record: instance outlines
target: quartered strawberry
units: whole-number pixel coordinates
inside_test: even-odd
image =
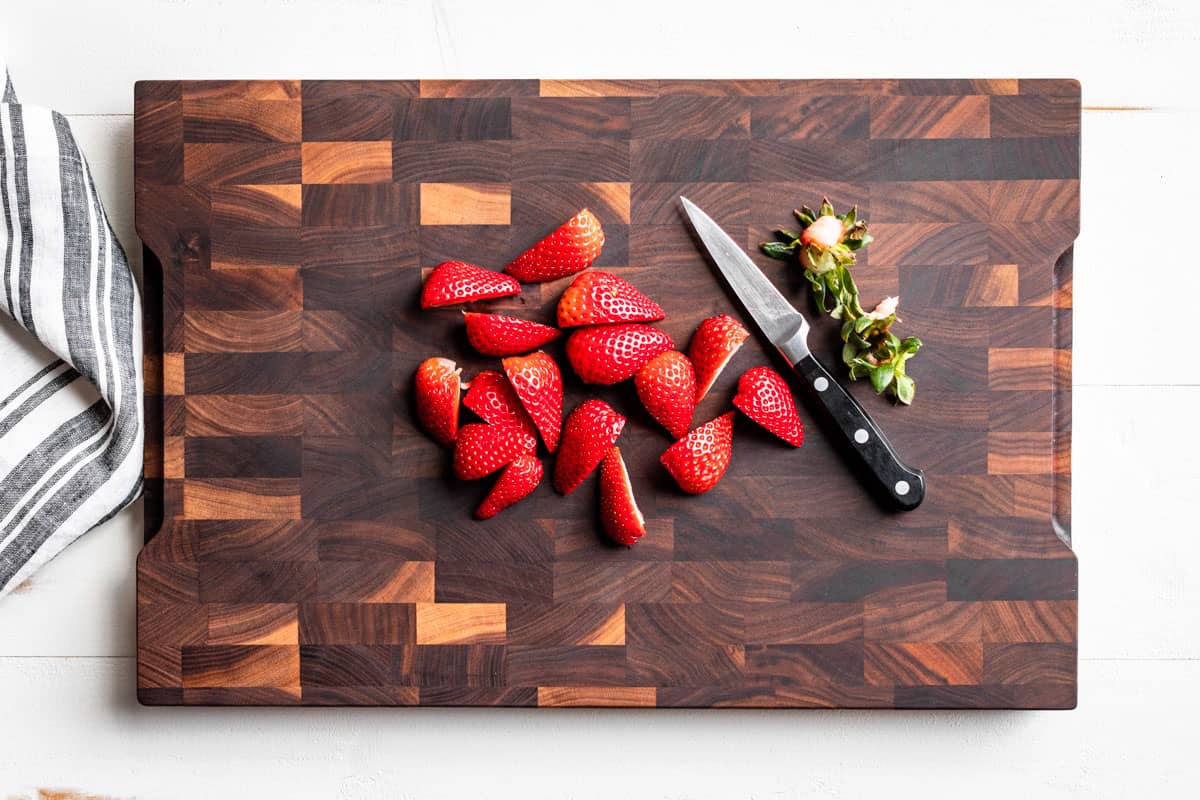
[[[736,412],[730,411],[698,427],[665,451],[659,460],[684,491],[693,494],[701,494],[713,488],[720,480],[728,467],[731,456],[733,421]]]
[[[522,405],[534,423],[549,451],[554,452],[558,445],[562,424],[563,383],[560,371],[555,361],[544,352],[539,351],[527,356],[505,358],[502,362],[505,373]]]
[[[460,304],[478,300],[489,299],[520,294],[520,285],[512,277],[484,268],[458,261],[447,261],[435,267],[424,283],[421,296],[421,307],[425,309]]]
[[[517,457],[505,468],[489,493],[475,512],[477,519],[488,519],[532,493],[543,477],[543,465],[539,459],[531,455]]]
[[[607,272],[589,271],[578,276],[564,292],[558,304],[557,319],[560,328],[622,322],[641,322],[661,320],[665,315],[661,307],[622,278]]]
[[[557,329],[532,321],[503,315],[473,312],[464,312],[467,335],[472,346],[483,355],[496,356],[516,355],[534,350],[557,338],[561,334]]]
[[[696,329],[689,344],[688,355],[695,369],[698,389],[696,401],[698,404],[712,387],[726,365],[748,337],[749,333],[738,321],[727,315],[722,314],[704,320]]]
[[[566,347],[568,359],[576,372],[585,383],[611,385],[630,378],[651,358],[675,347],[671,337],[663,331],[643,324],[623,323],[575,330],[568,339]]]
[[[439,443],[448,445],[454,441],[458,430],[461,381],[460,377],[461,369],[450,359],[435,357],[421,363],[415,375],[415,402],[418,419],[423,428]]]
[[[461,402],[487,423],[517,425],[533,436],[537,436],[537,429],[522,405],[510,383],[503,375],[493,371],[485,371],[476,375],[470,382],[468,390]]]
[[[587,209],[583,209],[560,227],[519,256],[506,266],[504,271],[522,282],[545,282],[571,275],[588,267],[600,254],[604,241],[603,230],[597,218]]]
[[[464,426],[459,430],[455,445],[453,464],[455,474],[462,480],[476,480],[492,473],[521,456],[532,455],[536,452],[536,438],[516,425],[481,423],[472,423]]]
[[[607,535],[618,544],[633,545],[645,532],[644,516],[637,506],[629,476],[619,449],[615,446],[610,448],[601,466],[600,481],[600,510],[602,524]]]
[[[679,351],[671,350],[656,356],[646,363],[635,375],[635,387],[640,400],[648,412],[676,439],[683,437],[690,427],[696,401],[696,382],[694,369],[689,359]]]
[[[570,494],[598,466],[620,434],[627,420],[602,400],[592,399],[583,402],[572,411],[564,425],[561,449],[556,459],[554,477],[554,488],[562,494]]]
[[[803,425],[797,410],[794,399],[784,378],[770,367],[761,366],[747,370],[739,379],[737,393],[732,402],[744,414],[780,438],[796,447],[803,443]]]

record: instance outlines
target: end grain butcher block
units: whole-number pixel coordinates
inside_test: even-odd
[[[239,704],[977,707],[1072,708],[1076,698],[1077,564],[1069,546],[1071,253],[1079,218],[1079,86],[1070,80],[542,81],[140,82],[136,89],[137,230],[147,246],[147,542],[138,562],[138,697],[147,704]],[[597,527],[595,479],[564,499],[545,482],[529,499],[483,524],[469,517],[491,482],[459,483],[449,476],[448,453],[416,429],[409,385],[418,362],[435,354],[457,359],[467,377],[496,363],[469,350],[457,309],[419,311],[421,277],[446,258],[499,267],[584,206],[596,212],[608,236],[599,265],[627,278],[666,308],[664,327],[681,346],[703,316],[739,312],[697,248],[677,206],[680,193],[707,209],[801,308],[813,310],[796,267],[769,260],[753,249],[800,204],[857,204],[876,238],[855,270],[866,303],[899,293],[903,331],[926,342],[911,368],[919,389],[912,407],[896,407],[861,382],[851,387],[909,461],[927,472],[928,498],[914,513],[892,514],[872,502],[810,416],[805,446],[793,451],[741,418],[726,479],[706,496],[683,496],[656,462],[669,442],[624,386],[595,393],[568,376],[566,409],[597,393],[631,418],[621,441],[650,533],[632,549],[608,545]],[[753,338],[696,413],[699,422],[728,409],[739,372],[773,357]],[[548,322],[563,282],[533,286],[491,306]],[[837,333],[826,318],[815,325],[814,346],[829,365],[838,364]]]

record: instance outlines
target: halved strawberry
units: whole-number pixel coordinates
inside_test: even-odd
[[[694,333],[689,345],[688,354],[695,368],[698,388],[696,402],[699,403],[712,387],[726,365],[748,337],[749,333],[738,321],[727,315],[723,314],[703,320]]]
[[[532,493],[543,477],[543,465],[539,459],[531,455],[517,457],[505,468],[489,493],[475,512],[477,519],[488,519]]]
[[[560,328],[622,322],[643,322],[661,320],[665,315],[661,307],[619,276],[601,271],[589,271],[578,276],[562,295],[557,308],[557,320]]]
[[[418,420],[428,433],[439,443],[447,445],[454,442],[458,429],[461,381],[460,375],[461,371],[451,359],[435,357],[426,360],[420,364],[415,375],[415,403]]]
[[[610,448],[601,466],[600,483],[600,510],[602,524],[607,535],[618,544],[633,545],[645,532],[644,516],[637,505],[628,473],[618,447]]]
[[[656,356],[646,363],[635,375],[635,387],[640,400],[648,412],[676,439],[683,437],[690,427],[696,402],[696,382],[694,369],[689,359],[679,351],[671,350]]]
[[[481,354],[493,356],[508,356],[530,352],[557,338],[561,334],[557,329],[532,321],[503,315],[472,312],[464,312],[468,341]]]
[[[630,378],[651,358],[675,347],[671,337],[663,331],[643,324],[623,323],[575,330],[568,339],[566,347],[568,359],[576,372],[585,383],[611,385]]]
[[[454,472],[462,480],[474,480],[489,475],[520,456],[536,453],[536,438],[516,425],[481,423],[471,423],[462,427],[456,439],[453,462]]]
[[[496,424],[517,425],[536,437],[537,429],[522,405],[510,383],[503,375],[493,371],[485,371],[478,374],[470,381],[468,391],[461,402],[485,421]]]
[[[659,460],[684,491],[693,494],[703,493],[714,487],[720,480],[728,467],[731,456],[733,421],[736,412],[730,411],[698,427],[665,451]]]
[[[488,299],[519,294],[520,286],[512,277],[460,261],[447,261],[434,268],[424,283],[421,296],[421,307],[425,309],[465,303],[477,300]]]
[[[600,254],[604,241],[604,235],[599,221],[586,207],[549,235],[520,255],[505,267],[505,272],[523,282],[541,282],[553,280],[573,274],[587,268]]]
[[[555,361],[544,352],[539,351],[527,356],[505,358],[502,362],[505,373],[522,405],[536,426],[548,450],[553,453],[557,447],[562,425],[563,384],[560,371]]]
[[[752,368],[743,373],[738,382],[738,391],[732,402],[744,414],[780,438],[796,447],[803,443],[803,425],[790,390],[784,378],[770,367],[761,366]]]
[[[556,490],[564,494],[572,492],[600,463],[623,429],[626,419],[602,400],[592,399],[583,402],[570,413],[564,426],[561,450],[555,462],[554,485]]]

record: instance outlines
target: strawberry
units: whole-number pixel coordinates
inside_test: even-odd
[[[696,382],[694,369],[689,359],[678,351],[670,350],[656,356],[646,363],[637,373],[634,380],[637,393],[646,410],[676,439],[683,437],[690,427],[696,401]]]
[[[455,440],[458,428],[461,380],[461,369],[456,367],[455,362],[445,358],[435,357],[426,360],[420,364],[415,375],[415,403],[418,420],[428,433],[441,444],[448,445]]]
[[[537,428],[548,450],[554,452],[558,444],[562,423],[563,384],[560,371],[555,361],[542,350],[526,356],[505,358],[502,362],[505,373],[517,396]]]
[[[749,336],[749,332],[735,319],[723,314],[703,320],[695,331],[689,344],[688,353],[696,372],[698,391],[696,400],[697,404],[704,398],[723,370],[725,366]]]
[[[536,451],[537,439],[516,425],[472,423],[461,427],[456,441],[453,460],[454,473],[462,480],[474,480],[490,474],[523,455],[533,455]]]
[[[684,491],[693,494],[700,494],[712,489],[720,480],[730,463],[734,412],[730,411],[700,426],[675,443],[662,454],[660,461]]]
[[[618,447],[610,448],[601,466],[600,481],[600,508],[601,520],[605,531],[612,540],[623,545],[633,545],[645,532],[644,517],[636,503],[628,473]]]
[[[844,232],[844,225],[842,220],[832,214],[826,214],[819,217],[802,231],[800,239],[803,244],[816,244],[824,248],[830,248],[840,243]]]
[[[426,309],[519,294],[520,288],[518,282],[509,276],[463,262],[447,261],[434,268],[424,283],[420,301],[422,309]]]
[[[620,434],[627,420],[602,400],[592,399],[583,402],[572,411],[564,424],[562,447],[555,464],[554,481],[555,489],[563,494],[569,494],[598,466]]]
[[[585,383],[611,385],[630,378],[648,361],[656,355],[675,348],[670,336],[661,330],[642,324],[622,323],[579,329],[573,332],[566,345],[568,359],[578,375]]]
[[[532,493],[543,477],[543,465],[539,459],[531,455],[524,455],[516,458],[505,468],[489,493],[475,512],[477,519],[488,519]]]
[[[590,210],[585,208],[552,233],[524,252],[505,267],[505,272],[523,282],[545,282],[571,275],[588,267],[600,254],[604,241],[604,235],[600,223]]]
[[[531,435],[536,436],[537,429],[525,410],[511,385],[505,377],[494,371],[485,371],[476,375],[470,382],[468,390],[462,401],[464,405],[485,421],[490,423],[516,425],[522,428]]]
[[[610,273],[598,271],[589,271],[578,276],[562,295],[557,308],[557,320],[560,328],[621,322],[639,322],[662,320],[665,315],[662,308],[623,279]]]
[[[796,447],[803,443],[803,425],[788,385],[779,373],[769,367],[761,366],[750,369],[743,373],[738,382],[738,391],[732,402],[744,414],[780,438]]]
[[[467,335],[472,346],[481,354],[492,356],[507,356],[525,353],[538,348],[558,337],[561,333],[554,328],[532,321],[503,315],[472,312],[464,312]]]

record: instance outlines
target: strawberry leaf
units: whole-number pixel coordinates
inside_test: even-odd
[[[870,374],[871,383],[877,394],[882,393],[892,383],[894,375],[894,367],[889,364],[882,364],[872,370]]]
[[[897,375],[896,378],[895,390],[897,398],[900,402],[906,405],[910,405],[914,399],[915,393],[915,383],[912,378],[906,375]]]
[[[796,248],[795,243],[787,244],[780,242],[765,242],[760,245],[761,250],[769,257],[784,260],[791,258],[795,253]]]

